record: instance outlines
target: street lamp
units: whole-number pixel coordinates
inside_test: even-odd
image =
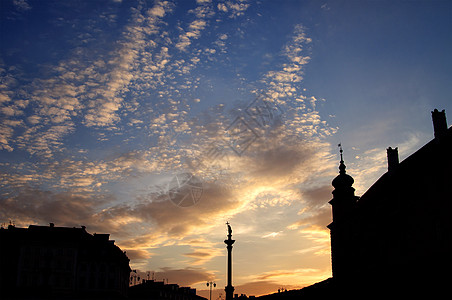
[[[210,285],[210,299],[208,300],[211,300],[212,296],[212,286],[215,287],[216,287],[216,283],[215,283],[211,281],[209,282],[208,282],[205,284],[209,287]]]

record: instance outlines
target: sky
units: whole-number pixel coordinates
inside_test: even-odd
[[[299,288],[331,277],[329,232],[326,227],[331,221],[331,181],[338,174],[339,154],[337,144],[342,144],[348,174],[354,177],[356,194],[361,196],[386,170],[386,147],[398,147],[401,161],[433,138],[431,111],[436,108],[452,115],[452,1],[360,1],[228,0],[130,1],[126,0],[66,1],[0,0],[0,222],[25,227],[31,224],[77,227],[84,225],[90,233],[108,233],[127,254],[132,268],[143,274],[149,270],[156,279],[196,288],[199,295],[208,296],[206,281],[216,281],[213,298],[225,297],[226,273],[226,222],[230,221],[233,231],[233,284],[237,294],[259,295],[275,292],[280,288]]]

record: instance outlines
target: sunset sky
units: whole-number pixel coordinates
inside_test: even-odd
[[[65,1],[0,0],[0,222],[25,227],[31,224],[77,227],[84,225],[90,233],[108,233],[129,256],[132,269],[155,272],[156,279],[204,290],[208,279],[218,283],[214,297],[223,292],[226,281],[226,220],[231,223],[235,242],[233,251],[235,293],[253,295],[275,292],[279,288],[300,288],[331,276],[329,234],[326,227],[331,221],[331,180],[337,175],[339,160],[338,143],[342,143],[347,171],[355,180],[356,194],[361,195],[386,169],[386,147],[398,147],[401,161],[433,138],[430,110],[444,108],[452,121],[452,1],[407,1],[183,0],[173,1],[81,0]]]

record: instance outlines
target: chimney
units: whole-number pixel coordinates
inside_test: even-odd
[[[392,172],[398,168],[399,164],[398,149],[397,147],[393,149],[390,146],[388,149],[387,147],[387,152],[388,168],[388,172]]]
[[[434,130],[434,134],[435,138],[439,138],[447,132],[447,124],[445,110],[442,110],[440,113],[436,108],[435,110],[430,113],[432,113],[432,117]]]

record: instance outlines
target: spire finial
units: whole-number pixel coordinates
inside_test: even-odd
[[[340,170],[339,173],[341,174],[345,174],[345,171],[346,167],[344,163],[343,156],[343,151],[341,143],[339,143],[338,146],[340,150],[340,157],[341,157],[339,169]]]
[[[343,159],[343,151],[341,143],[339,143],[338,146],[340,148],[340,152],[341,160],[340,162],[343,163],[344,162]]]

